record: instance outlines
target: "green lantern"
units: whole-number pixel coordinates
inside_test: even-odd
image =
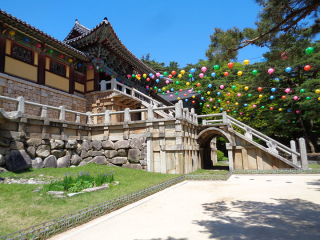
[[[178,92],[176,92],[175,95],[178,95]]]
[[[303,93],[305,92],[305,89],[300,89],[300,92]]]
[[[293,124],[297,122],[293,121],[292,121]]]
[[[221,101],[219,98],[218,102],[220,103]]]
[[[177,84],[175,85],[179,85],[180,82],[178,81],[174,82]]]
[[[252,94],[248,94],[248,97],[252,97]]]
[[[162,92],[162,95],[165,95],[165,92]]]
[[[233,113],[236,113],[236,111],[233,111]]]
[[[234,86],[233,84],[232,89],[235,90],[236,88],[235,84]]]
[[[266,107],[262,106],[261,105],[261,109],[264,109]]]
[[[221,67],[218,65],[214,65],[214,69],[217,70]]]
[[[314,48],[312,47],[307,47],[309,48],[305,49],[305,53],[308,55],[313,53],[314,52]]]
[[[155,86],[154,89],[157,90],[157,86]]]
[[[259,72],[257,70],[253,70],[252,73],[254,75],[255,75]]]
[[[166,72],[163,73],[165,77],[166,76],[169,74]]]
[[[306,100],[310,100],[311,98],[310,97],[306,97]]]
[[[200,105],[202,105],[201,101],[199,104]]]
[[[135,78],[136,75],[134,74],[132,74],[132,78]]]
[[[53,53],[53,49],[50,49],[49,52],[51,55]]]
[[[100,72],[103,72],[103,69],[100,69]]]
[[[192,74],[191,73],[187,75],[189,76],[187,77],[192,78]]]
[[[201,91],[200,90],[197,91],[200,95]]]

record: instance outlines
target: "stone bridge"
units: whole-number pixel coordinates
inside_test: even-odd
[[[75,140],[80,144],[84,141],[132,141],[138,138],[143,144],[140,162],[148,171],[153,172],[180,174],[186,174],[202,168],[208,168],[216,163],[217,158],[216,154],[215,137],[222,136],[227,140],[226,147],[228,154],[230,170],[246,169],[253,170],[263,170],[293,168],[300,169],[297,163],[297,157],[301,158],[303,169],[307,169],[307,154],[304,138],[299,138],[299,153],[296,149],[295,141],[291,141],[290,148],[253,129],[223,112],[219,114],[203,115],[196,115],[194,109],[183,108],[181,100],[173,106],[165,107],[156,107],[149,105],[148,108],[131,110],[127,108],[122,111],[112,112],[108,110],[102,113],[82,113],[68,110],[63,107],[56,107],[25,101],[22,96],[15,99],[0,95],[0,99],[17,103],[17,111],[9,112],[0,109],[0,134],[12,140],[18,136],[25,139],[36,138],[43,140]],[[25,114],[24,109],[27,104],[42,108],[42,116],[31,116]],[[59,119],[51,119],[46,117],[48,108],[59,112]],[[119,114],[123,116],[123,122],[110,122],[111,116]],[[164,118],[157,118],[162,114],[155,114],[155,111],[169,111],[173,113]],[[65,121],[65,113],[76,115],[75,122]],[[141,114],[141,118],[146,120],[131,121],[133,114]],[[253,141],[253,137],[261,139],[265,145]],[[80,123],[80,115],[87,118],[86,123]],[[286,160],[285,156],[291,156],[292,161]],[[202,124],[198,124],[199,119],[203,119]],[[212,120],[205,120],[212,117]],[[112,158],[107,160],[112,162]]]

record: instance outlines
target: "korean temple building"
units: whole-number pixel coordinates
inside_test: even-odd
[[[128,78],[127,75],[138,74],[156,74],[156,72],[141,61],[126,48],[118,37],[109,21],[105,18],[102,22],[92,29],[88,29],[76,20],[74,25],[64,40],[60,41],[40,30],[0,9],[0,95],[16,98],[21,95],[28,101],[58,107],[63,105],[67,109],[80,112],[100,113],[106,110],[115,111],[121,111],[126,108],[135,109],[146,108],[150,106],[168,106],[173,104],[170,100],[148,90],[146,86],[153,87],[154,82],[144,78],[139,79],[133,78]],[[30,115],[41,116],[41,109],[33,106],[26,106],[25,113]],[[15,104],[0,101],[0,107],[7,111],[12,111],[16,109]],[[169,111],[157,111],[155,117],[165,117],[170,115]],[[136,114],[133,120],[145,119],[144,113]],[[111,121],[122,121],[123,116],[113,115]],[[48,110],[48,117],[56,118],[57,112]],[[66,114],[66,120],[74,121],[75,116]],[[99,123],[99,119],[95,118],[95,123]],[[81,122],[86,120],[81,118]]]

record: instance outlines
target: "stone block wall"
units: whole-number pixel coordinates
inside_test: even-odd
[[[63,168],[73,166],[83,166],[89,163],[94,163],[102,165],[116,166],[129,168],[146,170],[147,166],[146,155],[146,138],[135,138],[128,140],[111,141],[109,140],[69,140],[51,139],[51,140],[36,138],[30,138],[27,140],[16,135],[14,138],[0,138],[0,167],[14,172],[21,171],[30,168]]]

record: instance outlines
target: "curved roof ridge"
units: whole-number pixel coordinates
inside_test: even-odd
[[[79,33],[80,35],[80,36],[86,33],[91,31],[90,29],[81,24],[80,23],[77,18],[75,21],[75,23],[73,27],[70,31],[69,33],[63,41],[64,42],[68,41],[69,40],[73,39],[72,36],[73,32],[75,31]]]

